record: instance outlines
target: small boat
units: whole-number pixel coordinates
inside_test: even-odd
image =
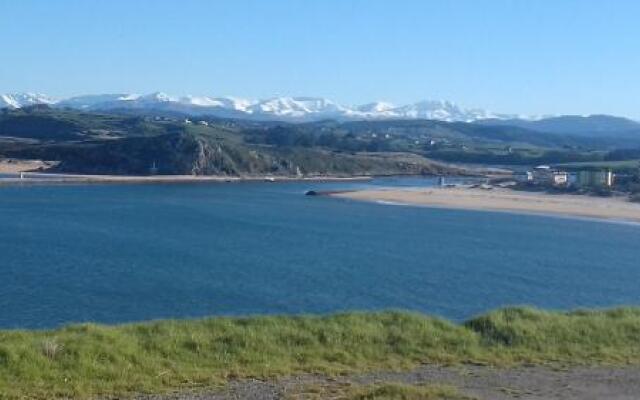
[[[275,182],[275,178],[271,177],[267,177],[263,179],[267,182]]]

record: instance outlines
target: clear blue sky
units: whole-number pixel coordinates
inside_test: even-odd
[[[349,104],[383,99],[402,104],[428,98],[453,100],[465,106],[477,106],[501,112],[528,113],[608,113],[640,118],[640,0],[540,0],[384,0],[235,0],[231,1],[187,0],[0,0],[0,92],[33,91],[62,96],[90,93],[163,91],[173,94],[232,95],[255,98],[283,95],[318,95]]]

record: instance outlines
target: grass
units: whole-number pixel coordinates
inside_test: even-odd
[[[252,377],[265,378],[301,373],[341,374],[385,369],[392,370],[407,369],[422,363],[481,363],[499,366],[508,366],[521,363],[600,364],[640,364],[640,309],[624,308],[602,311],[548,312],[526,308],[509,308],[496,311],[459,324],[414,313],[393,312],[371,313],[352,313],[324,316],[221,318],[176,321],[172,320],[112,326],[89,324],[75,325],[48,331],[0,331],[0,399],[69,397],[86,398],[101,395],[119,395],[135,393],[156,393],[172,390],[205,388],[223,384],[231,379]]]
[[[386,384],[354,385],[344,384],[340,385],[336,384],[332,385],[310,385],[303,387],[301,391],[291,393],[285,397],[288,400],[319,400],[324,399],[347,400],[472,400],[472,398],[459,394],[455,388],[447,386],[437,385],[412,385],[396,383],[388,383]]]

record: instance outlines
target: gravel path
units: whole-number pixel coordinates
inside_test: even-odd
[[[483,400],[504,400],[509,399],[532,400],[553,399],[574,400],[640,400],[640,367],[585,367],[557,370],[539,366],[498,369],[482,366],[472,366],[446,367],[430,365],[425,365],[410,372],[382,372],[334,378],[312,375],[305,375],[269,381],[249,380],[233,382],[223,391],[204,393],[183,393],[166,396],[140,396],[138,400],[268,400],[283,399],[301,391],[306,385],[330,385],[383,383],[396,382],[410,384],[442,384],[457,387],[460,393]]]

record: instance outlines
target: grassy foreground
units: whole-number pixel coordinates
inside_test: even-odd
[[[381,369],[409,368],[420,363],[455,363],[470,362],[506,366],[519,363],[618,364],[640,364],[640,308],[623,308],[604,311],[548,312],[525,308],[508,308],[475,318],[463,324],[457,324],[415,313],[390,312],[372,313],[352,313],[324,316],[224,318],[178,321],[173,320],[112,326],[89,324],[75,325],[48,331],[0,331],[0,398],[32,398],[77,397],[163,391],[176,389],[206,387],[223,384],[230,379],[249,377],[272,377],[305,372],[335,374]]]

